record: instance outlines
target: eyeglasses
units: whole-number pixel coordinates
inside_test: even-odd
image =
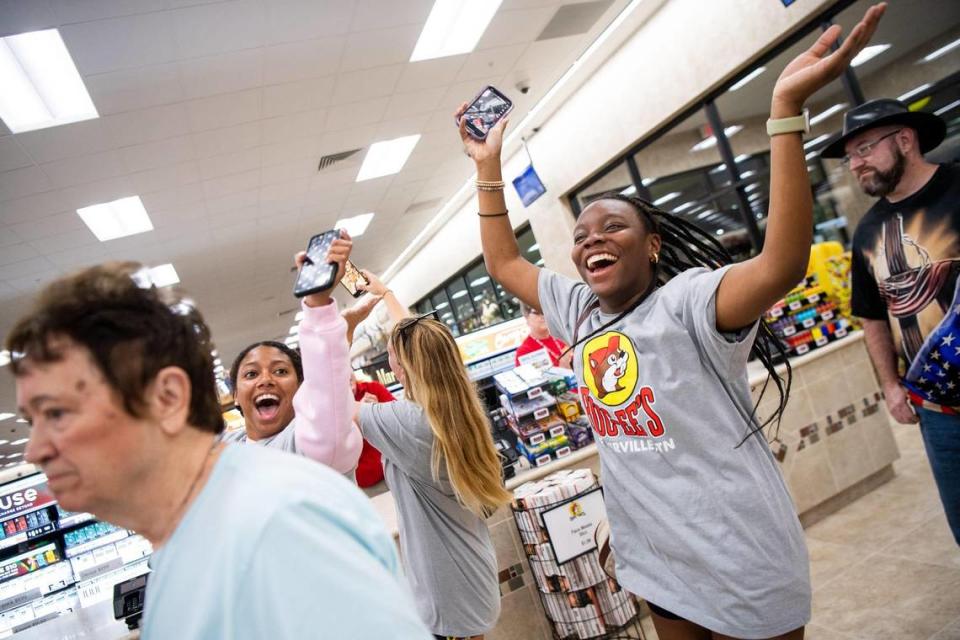
[[[844,166],[849,166],[853,156],[863,159],[867,158],[881,141],[902,131],[902,129],[898,129],[882,136],[874,141],[873,142],[865,143],[854,149],[852,154],[845,155],[841,161]]]
[[[426,313],[402,319],[397,325],[397,335],[406,341],[409,331],[411,331],[412,327],[422,320],[429,318],[439,321],[438,313],[435,309]]]

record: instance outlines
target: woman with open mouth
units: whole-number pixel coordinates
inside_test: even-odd
[[[345,385],[350,377],[346,321],[338,312],[336,301],[331,296],[332,289],[304,297],[301,304],[304,316],[300,326],[300,354],[281,342],[263,341],[252,344],[239,353],[229,370],[237,405],[244,417],[245,429],[223,434],[222,439],[228,442],[250,442],[307,456],[345,474],[353,474],[362,448],[362,436],[352,420],[354,400],[348,386],[342,394],[338,385],[334,391],[321,381],[342,377]],[[335,283],[343,276],[345,262],[353,245],[348,235],[343,232],[342,237],[332,242],[327,259],[340,265]],[[324,411],[319,412],[317,398],[323,396]],[[296,257],[299,266],[303,259],[303,253]]]
[[[775,84],[767,129],[771,136],[770,206],[764,248],[755,258],[734,264],[722,246],[694,225],[643,200],[618,193],[602,195],[582,210],[574,228],[572,257],[582,283],[530,264],[521,254],[506,210],[500,157],[505,121],[498,123],[483,142],[470,137],[461,123],[460,134],[468,155],[476,162],[482,252],[490,275],[524,303],[543,312],[552,334],[571,345],[583,406],[595,430],[617,577],[624,588],[648,601],[661,640],[802,639],[811,608],[809,561],[803,533],[792,501],[753,409],[745,366],[752,351],[765,364],[781,395],[778,416],[783,410],[789,385],[776,375],[771,356],[782,348],[759,317],[805,276],[812,237],[812,198],[800,132],[810,128],[801,115],[805,100],[839,76],[875,30],[885,7],[873,6],[834,53],[841,28],[829,27],[812,47],[788,64]]]

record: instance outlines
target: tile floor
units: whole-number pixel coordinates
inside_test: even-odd
[[[897,425],[894,430],[902,458],[893,464],[897,475],[894,479],[807,529],[813,589],[813,618],[806,631],[806,640],[960,640],[960,549],[953,540],[945,520],[918,430],[913,427]],[[648,618],[643,626],[648,640],[656,640]]]

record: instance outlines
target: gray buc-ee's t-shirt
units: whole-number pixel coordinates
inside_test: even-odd
[[[595,431],[618,579],[626,589],[673,613],[719,633],[748,639],[780,635],[806,624],[810,620],[811,594],[807,548],[795,508],[776,462],[762,435],[756,434],[737,447],[754,425],[746,364],[757,326],[734,337],[716,330],[715,294],[727,268],[717,270],[691,269],[672,278],[623,319],[576,347],[574,361],[581,402]],[[577,319],[596,298],[585,284],[542,269],[539,278],[539,298],[551,334],[571,344]],[[582,338],[617,316],[594,309],[584,320],[577,335]]]
[[[431,459],[434,437],[422,407],[412,402],[401,400],[389,403],[361,404],[360,423],[364,438],[382,453],[385,478],[394,498],[398,515],[400,549],[418,612],[432,634],[443,636],[466,637],[485,634],[495,626],[500,612],[500,599],[497,560],[486,522],[459,503],[442,464],[438,481],[432,478]]]

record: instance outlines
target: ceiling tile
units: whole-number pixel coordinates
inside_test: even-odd
[[[265,10],[263,3],[257,0],[237,0],[211,5],[202,5],[173,10],[171,19],[178,49],[178,58],[188,58],[259,47],[263,44]]]
[[[69,187],[118,176],[126,172],[121,153],[115,149],[96,154],[60,160],[45,164],[41,167],[55,188]]]
[[[38,267],[27,275],[15,278],[10,278],[6,280],[7,284],[22,293],[34,293],[64,273],[59,268],[48,262],[44,264],[49,264],[53,268],[44,270]]]
[[[406,64],[397,85],[398,92],[406,92],[447,86],[454,81],[467,58],[466,54]]]
[[[190,136],[186,135],[153,142],[125,147],[119,150],[123,159],[125,170],[130,173],[134,173],[183,163],[194,159],[196,155],[193,146],[193,142]]]
[[[400,63],[408,63],[421,30],[421,25],[409,25],[396,28],[354,33],[348,35],[340,67],[341,73]]]
[[[268,118],[321,108],[329,105],[336,76],[328,76],[321,78],[315,78],[289,83],[268,86],[263,88],[263,98],[262,117]]]
[[[403,10],[398,12],[395,0],[358,0],[355,5],[351,31],[371,30],[410,24],[424,25],[434,3],[433,0],[404,0]]]
[[[260,148],[254,148],[208,158],[202,163],[200,171],[203,180],[208,180],[239,173],[248,172],[259,168],[261,164],[261,155]]]
[[[310,40],[263,47],[263,73],[266,80],[271,83],[284,83],[330,75],[337,72],[345,38],[332,38],[320,40]]]
[[[0,37],[55,27],[59,24],[50,4],[47,0],[26,1],[18,0],[6,0],[0,3]]]
[[[25,242],[20,242],[22,243],[4,246],[2,251],[0,251],[0,265],[5,265],[22,261],[39,256],[39,252],[29,244]]]
[[[0,225],[0,248],[18,244],[24,241],[15,231],[13,225]]]
[[[405,65],[394,65],[384,67],[342,74],[338,76],[334,91],[332,103],[335,105],[362,101],[380,97],[388,96],[393,92]]]
[[[134,191],[139,194],[143,194],[198,182],[200,178],[200,171],[198,162],[193,160],[178,164],[166,166],[130,174],[128,177]]]
[[[437,88],[394,94],[390,99],[388,110],[389,117],[398,118],[428,113],[438,108],[446,92],[446,87]],[[405,88],[401,82],[397,89]],[[451,123],[453,118],[451,111]]]
[[[261,142],[261,124],[257,120],[239,125],[195,133],[192,137],[195,151],[198,158],[207,158],[213,156],[237,151],[253,147],[259,146]]]
[[[31,245],[35,250],[46,257],[64,250],[87,245],[97,244],[100,242],[87,228],[67,231],[52,235],[42,239],[33,241]]]
[[[308,178],[298,178],[298,179],[266,185],[260,188],[259,195],[259,206],[261,213],[265,211],[284,211],[305,206],[307,190],[310,183]]]
[[[109,251],[106,243],[99,242],[95,244],[76,247],[64,250],[48,257],[49,261],[58,267],[64,270],[71,270],[93,265],[97,264],[109,259]]]
[[[586,44],[577,36],[568,37],[532,42],[517,62],[518,67],[535,69],[547,67],[551,68],[557,65],[559,61],[563,61],[572,57],[576,57]]]
[[[79,71],[83,76],[173,61],[177,57],[169,13],[159,12],[62,26],[60,31],[64,41]]]
[[[34,243],[43,239],[63,232],[88,229],[74,210],[35,218],[29,221],[16,224],[10,227],[25,241]]]
[[[270,0],[266,5],[266,40],[268,44],[328,37],[345,34],[348,30],[353,9],[352,3],[335,0]]]
[[[112,145],[104,134],[102,122],[99,118],[60,126],[16,134],[15,138],[22,148],[39,164],[73,156],[78,156],[109,149]]]
[[[52,0],[51,4],[60,24],[66,24],[111,18],[130,15],[160,11],[166,8],[162,0],[128,0],[124,2],[117,2],[113,0]]]
[[[262,143],[271,144],[299,138],[303,136],[318,136],[324,131],[324,124],[327,118],[327,111],[323,109],[317,109],[279,117],[262,120]]]
[[[326,131],[330,132],[353,128],[369,124],[374,124],[380,122],[386,113],[390,99],[386,97],[334,107],[329,110],[326,125]]]
[[[261,168],[260,184],[263,186],[290,181],[296,179],[311,178],[317,171],[316,162],[311,158],[307,158]]]
[[[177,64],[172,63],[163,64],[127,69],[87,76],[83,80],[100,116],[177,102],[184,99],[184,93],[181,87]]]
[[[50,190],[52,189],[52,183],[40,168],[36,166],[31,166],[0,173],[0,201],[15,199]]]
[[[555,13],[555,7],[548,7],[505,11],[502,7],[494,16],[477,45],[477,51],[512,44],[528,43],[534,41]]]
[[[45,217],[63,211],[69,207],[59,191],[51,191],[43,193],[5,202],[0,209],[0,224],[12,225]]]
[[[489,78],[495,76],[502,76],[511,69],[523,53],[529,46],[525,43],[480,51],[470,54],[455,80],[459,82]],[[506,87],[501,90],[507,91]],[[483,87],[478,87],[478,91]]]
[[[210,180],[206,180],[202,183],[206,198],[210,199],[228,195],[240,191],[249,189],[253,187],[259,186],[260,171],[257,169],[236,174],[225,176]]]
[[[54,211],[61,211],[65,209],[75,210],[78,208],[111,201],[119,198],[136,195],[131,183],[125,175],[98,181],[61,189],[57,194],[67,205]]]
[[[14,136],[7,136],[0,139],[0,173],[11,170],[32,166],[34,162],[26,152],[21,147]]]
[[[154,107],[107,116],[101,119],[104,135],[113,147],[123,147],[153,140],[158,140],[190,133],[187,107],[182,103]]]
[[[178,63],[180,81],[185,97],[189,99],[200,98],[226,93],[231,93],[261,86],[263,79],[262,69],[263,65],[262,51],[258,49],[248,49],[199,58],[192,58]]]
[[[155,210],[164,210],[174,208],[204,200],[206,196],[201,182],[162,190],[147,194],[141,194],[141,200],[148,214]]]
[[[212,215],[226,213],[233,209],[257,205],[259,202],[259,191],[255,185],[251,188],[219,197],[211,198],[207,198],[205,206],[208,215]]]
[[[403,136],[416,134],[421,132],[428,118],[426,114],[415,116],[411,116],[400,118],[395,118],[381,122],[377,128],[376,139],[380,140],[397,138]],[[451,119],[451,128],[454,128],[452,117]],[[392,115],[388,109],[387,116]]]
[[[242,92],[227,94],[191,101],[187,104],[190,128],[195,132],[211,129],[217,129],[255,120],[260,117],[261,109],[261,92],[257,90],[248,90]]]
[[[308,158],[315,170],[320,156],[317,152],[319,144],[319,136],[299,138],[273,144],[261,146],[261,159],[263,168],[296,160]]]
[[[34,273],[57,271],[56,267],[46,258],[41,256],[36,256],[15,262],[7,263],[0,266],[0,280],[4,280],[12,284],[14,280],[29,276]]]

